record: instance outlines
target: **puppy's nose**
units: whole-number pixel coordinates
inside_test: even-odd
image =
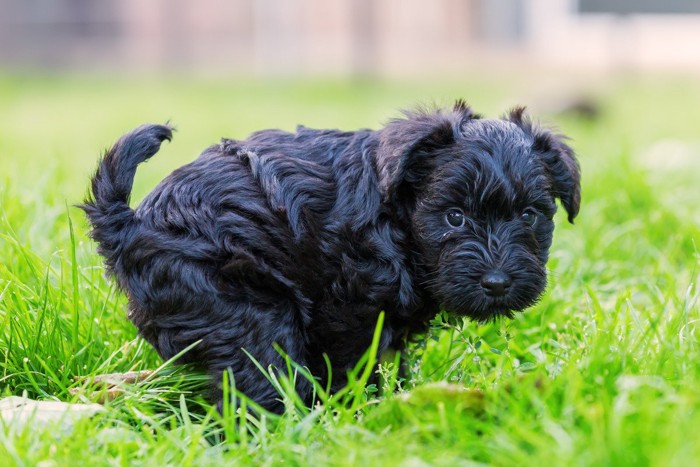
[[[480,283],[482,287],[487,295],[497,297],[505,295],[512,282],[509,276],[505,273],[501,271],[491,271],[484,274],[481,279]]]

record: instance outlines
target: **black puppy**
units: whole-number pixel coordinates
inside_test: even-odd
[[[196,341],[202,341],[181,360],[201,364],[217,379],[230,367],[238,388],[269,410],[282,409],[276,392],[242,349],[266,367],[285,368],[284,361],[273,344],[324,381],[328,378],[324,353],[332,364],[333,387],[345,385],[345,374],[369,347],[380,311],[386,312],[379,350],[399,345],[405,335],[422,330],[440,308],[481,321],[512,315],[536,302],[546,286],[546,264],[554,227],[555,197],[560,199],[572,222],[580,207],[579,167],[572,151],[559,136],[533,125],[519,108],[502,119],[481,119],[459,100],[452,110],[408,113],[380,130],[339,131],[298,128],[295,134],[276,130],[259,131],[243,141],[227,140],[206,150],[197,160],[173,172],[134,210],[128,205],[136,166],[154,155],[171,133],[169,126],[145,125],[122,137],[105,155],[92,181],[92,194],[83,205],[108,270],[129,297],[129,317],[162,357],[168,359]],[[296,389],[306,401],[311,398],[311,384],[301,378]]]

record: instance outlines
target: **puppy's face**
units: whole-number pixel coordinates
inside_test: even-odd
[[[483,120],[476,118],[465,108],[456,107],[452,115],[449,134],[443,126],[442,135],[433,134],[413,149],[401,183],[396,186],[397,202],[403,200],[412,206],[407,212],[419,259],[424,269],[424,287],[448,310],[482,321],[502,316],[510,317],[537,301],[546,287],[546,264],[554,230],[555,198],[561,198],[571,221],[577,213],[579,202],[579,171],[573,153],[557,136],[534,127],[523,118],[522,111],[515,111],[504,120]]]

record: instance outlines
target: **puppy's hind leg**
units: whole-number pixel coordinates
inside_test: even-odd
[[[203,336],[197,352],[199,357],[213,378],[214,399],[221,411],[223,404],[223,373],[230,370],[236,389],[270,412],[281,414],[284,410],[283,397],[259,366],[269,373],[269,377],[279,379],[287,376],[287,359],[277,350],[277,346],[291,360],[302,367],[306,365],[306,353],[307,341],[294,304],[282,300],[275,304],[254,304],[244,301],[225,304],[227,320],[214,327],[210,332]],[[303,402],[308,403],[311,398],[313,386],[303,375],[297,375],[293,388]]]

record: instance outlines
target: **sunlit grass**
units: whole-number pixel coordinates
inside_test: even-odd
[[[143,122],[172,120],[180,131],[152,162],[139,169],[134,198],[141,198],[161,177],[222,136],[243,137],[252,130],[269,127],[291,129],[298,123],[319,127],[374,127],[416,102],[447,103],[453,97],[466,97],[481,113],[497,115],[519,102],[537,107],[525,83],[503,80],[442,83],[246,82],[17,77],[0,79],[0,387],[3,394],[77,402],[99,398],[101,388],[89,380],[96,374],[162,368],[151,380],[123,387],[124,393],[106,405],[106,412],[68,427],[0,426],[0,460],[20,465],[54,459],[57,463],[219,465],[223,463],[335,465],[454,464],[470,461],[504,465],[648,465],[693,465],[700,457],[696,434],[700,427],[700,345],[697,283],[700,197],[695,180],[700,173],[700,122],[685,110],[700,106],[700,89],[685,80],[619,80],[587,92],[600,103],[601,116],[591,122],[574,116],[541,115],[572,137],[582,162],[584,187],[581,215],[571,227],[560,214],[550,262],[550,288],[541,302],[512,321],[481,325],[436,317],[429,333],[409,353],[411,380],[397,382],[391,362],[385,363],[385,382],[366,387],[366,366],[358,365],[355,384],[333,399],[317,388],[321,404],[307,409],[289,391],[290,379],[308,377],[291,363],[289,374],[274,381],[286,395],[287,413],[281,417],[256,415],[252,403],[243,402],[239,414],[224,406],[224,418],[206,402],[206,378],[195,370],[162,363],[126,320],[125,300],[103,276],[102,263],[87,238],[84,217],[74,206],[81,200],[99,153],[123,132]],[[691,156],[680,165],[668,165],[650,150],[662,139],[683,146]]]

